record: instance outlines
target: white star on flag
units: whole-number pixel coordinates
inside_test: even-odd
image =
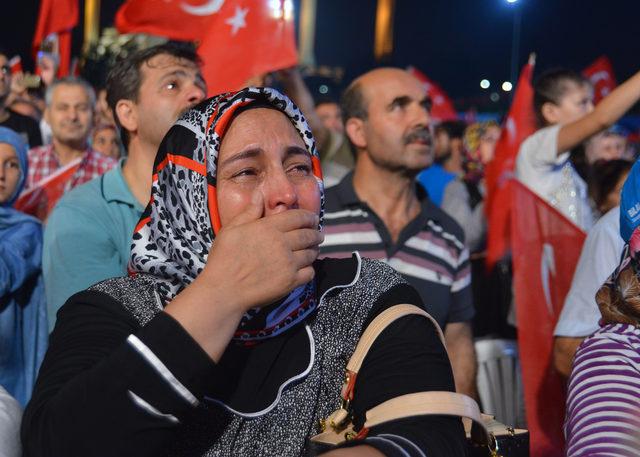
[[[236,35],[239,29],[246,27],[246,23],[245,18],[250,8],[241,8],[238,6],[236,6],[234,16],[227,19],[227,20],[224,22],[232,27],[231,31],[232,35]]]

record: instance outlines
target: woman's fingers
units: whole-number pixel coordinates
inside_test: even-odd
[[[312,265],[303,268],[299,270],[296,275],[296,287],[303,285],[313,280],[315,276],[315,270]]]
[[[306,228],[295,230],[285,233],[285,239],[289,247],[292,251],[296,251],[319,246],[324,239],[324,235],[316,229]]]
[[[299,250],[292,253],[293,260],[295,269],[299,272],[301,270],[309,266],[311,266],[318,256],[319,251],[316,247],[315,249],[309,249]]]
[[[317,229],[319,221],[318,215],[310,211],[299,209],[291,209],[278,214],[266,217],[263,219],[264,223],[268,223],[272,224],[274,228],[284,233],[303,228],[310,228]]]

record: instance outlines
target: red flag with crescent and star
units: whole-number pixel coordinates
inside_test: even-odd
[[[57,52],[59,56],[58,77],[62,77],[67,75],[69,71],[71,59],[71,31],[78,24],[79,12],[78,0],[43,0],[40,4],[39,14],[32,45],[34,55],[38,52],[42,43],[46,40],[53,38],[53,41],[57,42]]]
[[[594,88],[594,103],[598,103],[603,98],[607,96],[617,85],[611,62],[606,56],[601,56],[593,62],[593,63],[583,70],[583,75],[590,80]]]
[[[457,119],[457,115],[453,103],[445,91],[440,86],[414,67],[410,66],[406,70],[417,78],[423,85],[427,94],[431,100],[432,104],[430,115],[433,119],[441,122],[444,121]]]
[[[487,191],[487,196],[485,204],[485,213],[488,219],[487,266],[490,270],[510,249],[511,212],[511,183],[514,178],[516,157],[521,143],[536,130],[535,118],[533,106],[533,90],[531,82],[535,59],[533,55],[522,69],[509,112],[504,124],[500,137],[497,143],[493,160],[487,165],[485,175],[485,183]]]
[[[200,41],[207,32],[212,16],[217,13],[224,4],[224,0],[203,1],[199,0],[127,0],[116,13],[115,22],[116,27],[120,33],[144,33],[159,36],[163,36],[174,40],[191,41]]]
[[[242,88],[248,80],[272,71],[296,65],[298,60],[295,38],[292,0],[129,0],[117,11],[116,26],[122,33],[144,33],[163,36],[173,39],[199,42],[198,53],[203,61],[203,74],[208,86],[208,94],[212,95]]]
[[[513,205],[512,230],[512,244],[514,275],[514,292],[518,333],[518,342],[521,365],[528,428],[530,432],[531,457],[562,457],[564,442],[562,430],[565,410],[566,382],[553,367],[553,332],[567,294],[570,288],[575,269],[586,234],[561,213],[517,180],[512,180],[510,196]]]

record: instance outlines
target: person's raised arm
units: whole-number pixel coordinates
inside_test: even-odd
[[[600,102],[593,111],[580,119],[571,123],[562,126],[558,134],[557,145],[558,155],[575,147],[591,136],[611,126],[631,108],[640,98],[640,72],[639,72],[619,86]]]

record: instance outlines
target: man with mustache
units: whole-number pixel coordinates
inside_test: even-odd
[[[40,184],[44,179],[49,177],[65,167],[79,160],[79,165],[73,174],[64,185],[65,192],[96,177],[101,175],[113,167],[117,163],[114,159],[103,156],[89,146],[88,140],[92,125],[95,102],[95,93],[92,87],[84,80],[74,77],[68,77],[56,81],[48,87],[45,96],[46,108],[44,114],[45,119],[52,129],[52,144],[33,148],[28,152],[29,168],[26,185],[27,190]]]
[[[101,177],[75,189],[61,199],[49,218],[44,238],[43,267],[50,328],[53,328],[56,312],[72,294],[106,278],[125,275],[129,257],[132,233],[150,197],[154,159],[162,139],[181,113],[205,99],[205,84],[200,71],[200,61],[191,46],[168,43],[140,51],[115,64],[107,78],[107,99],[121,132],[122,140],[128,156],[120,160],[115,168]]]
[[[389,68],[380,68],[364,74],[351,83],[342,97],[342,109],[346,133],[356,157],[355,169],[338,184],[326,192],[325,240],[321,247],[322,257],[348,257],[356,249],[364,256],[385,261],[402,274],[419,292],[428,312],[435,318],[443,329],[458,391],[475,396],[475,357],[470,321],[474,313],[471,291],[468,252],[464,245],[464,233],[457,223],[430,201],[422,187],[416,184],[416,175],[433,161],[433,150],[429,101],[420,82],[404,70]]]

